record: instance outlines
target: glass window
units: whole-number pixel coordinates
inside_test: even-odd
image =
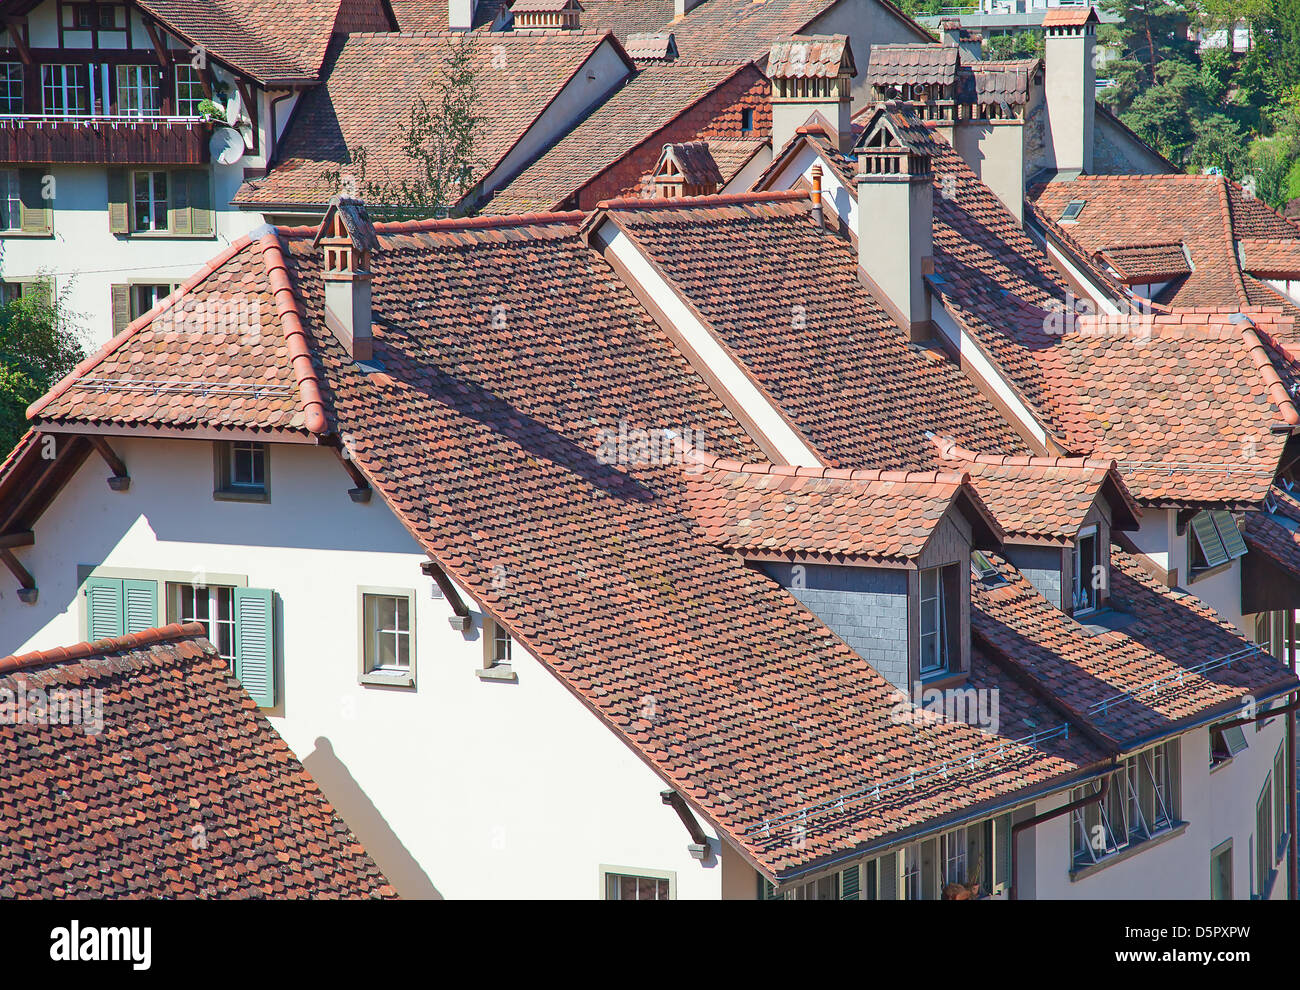
[[[118,65],[116,74],[118,113],[129,116],[153,116],[158,114],[160,109],[160,90],[157,70],[151,66],[129,65]]]
[[[233,442],[231,446],[231,453],[229,482],[232,488],[263,488],[265,481],[265,449],[263,444],[252,442]]]
[[[1177,822],[1175,769],[1176,770],[1176,740],[1123,760],[1113,772],[1105,799],[1076,810],[1071,814],[1072,862],[1076,868],[1091,865],[1129,846],[1152,838],[1172,828]],[[1071,795],[1072,800],[1095,796],[1095,787],[1075,789]]]
[[[606,878],[606,888],[605,895],[607,900],[671,900],[671,885],[669,879],[621,874],[607,873]]]
[[[1097,604],[1097,573],[1098,561],[1096,528],[1080,534],[1073,547],[1072,603],[1075,615],[1094,611]]]
[[[174,622],[198,622],[204,625],[206,637],[213,643],[221,657],[233,663],[235,646],[235,620],[233,602],[233,587],[174,584],[169,586]]]
[[[198,105],[206,98],[201,84],[198,70],[188,64],[178,64],[176,68],[176,116],[199,116]]]
[[[365,667],[366,671],[409,671],[411,666],[412,643],[410,614],[411,600],[405,595],[363,594]]]
[[[1272,801],[1272,780],[1265,785],[1257,803],[1256,816],[1256,846],[1255,850],[1256,880],[1256,893],[1263,897],[1269,891],[1274,858],[1272,819],[1273,814]]]
[[[20,177],[17,170],[0,170],[0,230],[18,230],[21,226],[21,210]]]
[[[133,178],[133,230],[138,232],[163,231],[168,229],[168,176],[166,172],[135,172]]]
[[[968,840],[966,828],[959,828],[940,837],[940,859],[942,870],[942,884],[966,884],[968,879]]]
[[[88,67],[84,65],[54,65],[42,65],[42,86],[44,113],[54,115],[84,115],[90,113],[91,101]]]
[[[173,290],[173,286],[169,284],[137,284],[131,286],[131,319],[134,320],[150,310],[158,303],[170,295]]]
[[[743,133],[751,133],[754,129],[754,112],[752,108],[742,108],[741,129]]]
[[[1232,877],[1232,846],[1230,841],[1212,851],[1211,858],[1211,900],[1231,900],[1233,888]]]
[[[507,665],[511,663],[511,640],[508,631],[502,625],[490,619],[490,634],[488,666]]]
[[[19,115],[24,112],[24,86],[23,67],[21,63],[7,62],[0,62],[0,114],[8,114]]]
[[[942,568],[931,568],[920,571],[920,669],[923,674],[947,669],[948,647],[945,626]]]

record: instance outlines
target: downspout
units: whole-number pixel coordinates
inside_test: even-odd
[[[294,90],[288,90],[281,95],[270,100],[269,105],[269,116],[268,147],[266,157],[268,168],[278,145],[277,120],[277,104],[293,96]]]
[[[1112,775],[1109,774],[1101,779],[1101,786],[1098,792],[1094,795],[1076,800],[1051,811],[1038,815],[1012,826],[1011,835],[1011,882],[1009,896],[1010,900],[1018,900],[1018,839],[1020,834],[1045,822],[1088,806],[1101,803],[1107,794]]]

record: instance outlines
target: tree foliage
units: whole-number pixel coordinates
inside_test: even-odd
[[[31,291],[0,307],[0,451],[9,452],[27,430],[26,409],[73,369],[86,355],[79,333],[65,316],[66,305],[47,291]]]
[[[363,199],[371,213],[381,216],[435,216],[448,214],[472,187],[477,164],[476,142],[485,119],[477,112],[475,76],[472,58],[472,39],[468,34],[450,43],[450,55],[429,80],[428,94],[419,96],[397,124],[402,155],[415,165],[415,175],[393,176],[386,167],[374,168],[371,151],[364,144],[348,150],[352,167],[332,170],[325,175],[335,190]]]

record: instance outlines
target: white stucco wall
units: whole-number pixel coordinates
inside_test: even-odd
[[[77,565],[245,576],[249,586],[275,589],[281,633],[281,684],[272,721],[404,896],[590,898],[600,896],[600,865],[675,872],[677,897],[719,898],[723,867],[717,854],[703,865],[687,855],[688,834],[672,809],[661,803],[662,782],[552,675],[515,646],[516,684],[481,682],[474,673],[482,663],[481,615],[470,635],[449,627],[450,606],[418,568],[425,556],[376,494],[369,505],[354,505],[346,495],[351,483],[330,451],[283,444],[272,448],[270,504],[219,502],[212,499],[212,452],[207,442],[117,438],[113,442],[132,475],[129,493],[110,492],[105,465],[94,454],[36,525],[36,545],[17,551],[41,588],[36,606],[19,604],[10,575],[0,575],[0,654],[71,644],[83,638],[77,605]],[[416,689],[358,685],[357,628],[359,586],[415,589]]]

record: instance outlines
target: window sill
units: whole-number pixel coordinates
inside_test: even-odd
[[[1182,835],[1188,827],[1188,822],[1181,822],[1151,838],[1130,845],[1125,849],[1110,855],[1097,863],[1071,869],[1068,874],[1071,882],[1077,882],[1087,878],[1117,863],[1121,862]]]
[[[920,674],[920,682],[923,688],[941,690],[954,687],[966,680],[967,676],[966,672],[945,669]]]
[[[1211,577],[1225,572],[1231,569],[1235,559],[1213,567],[1195,569],[1189,570],[1188,583],[1189,585],[1193,584],[1202,579]]]
[[[359,675],[359,683],[366,686],[374,686],[404,688],[412,688],[416,687],[414,674],[409,671],[394,671],[374,670]]]
[[[219,238],[215,230],[212,234],[202,235],[173,233],[169,231],[132,231],[113,235],[120,240],[140,240],[144,241],[155,240],[169,241],[173,240],[192,241],[214,241]]]
[[[218,489],[213,492],[214,500],[221,501],[267,503],[271,501],[268,491],[243,491],[231,489]]]
[[[518,677],[509,664],[497,664],[489,668],[480,668],[475,671],[477,677],[483,681],[491,681],[505,683],[518,683]]]
[[[0,239],[23,239],[27,240],[42,239],[54,240],[54,231],[38,232],[26,232],[18,230],[0,230]]]

